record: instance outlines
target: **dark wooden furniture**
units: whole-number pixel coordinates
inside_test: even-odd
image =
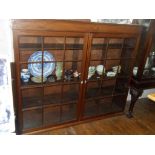
[[[59,20],[13,20],[13,35],[15,56],[16,74],[16,79],[17,101],[16,105],[17,109],[17,133],[19,134],[32,133],[51,128],[61,127],[82,122],[116,114],[123,113],[128,92],[128,87],[133,65],[135,61],[136,53],[140,39],[142,26],[132,25],[106,24],[86,22]],[[43,71],[45,63],[55,63],[56,66],[58,62],[62,62],[63,67],[61,80],[57,80],[56,69],[49,76],[53,76],[56,82],[50,82],[48,81],[39,83],[35,83],[31,81],[24,83],[21,80],[21,69],[28,68],[28,64],[35,64],[39,63],[42,70],[41,78],[43,79]],[[105,74],[100,75],[96,72],[92,77],[88,79],[88,74],[89,66],[95,66],[103,64],[105,68]],[[71,78],[70,80],[66,80],[66,70],[71,70],[75,71],[76,69],[80,74],[79,78]],[[40,61],[28,62],[29,57],[36,51],[42,51],[42,53]],[[107,72],[112,71],[112,66],[121,66],[121,70],[113,77],[108,77]],[[47,51],[54,56],[54,61],[46,61],[43,59],[44,51]]]
[[[148,89],[155,88],[155,52],[155,20],[150,20],[150,23],[148,27],[146,28],[145,26],[143,29],[143,33],[141,38],[140,45],[137,56],[137,61],[135,65],[138,69],[137,73],[135,73],[132,77],[130,86],[131,102],[127,116],[130,117],[132,117],[133,110],[135,103],[140,96],[142,95],[143,91],[143,90]]]

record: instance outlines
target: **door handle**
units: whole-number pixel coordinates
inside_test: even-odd
[[[83,80],[85,81],[81,81],[81,84],[84,84],[82,83],[86,84],[87,82],[87,80]]]

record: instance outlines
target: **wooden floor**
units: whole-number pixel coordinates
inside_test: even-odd
[[[40,133],[38,134],[53,135],[112,135],[125,135],[133,134],[132,135],[138,134],[142,135],[155,134],[155,102],[153,102],[147,99],[139,99],[135,106],[134,113],[134,117],[130,119],[125,116],[127,115],[123,115],[109,118],[101,119],[103,120],[91,121],[91,122],[64,128],[53,130],[46,132]],[[129,104],[127,104],[125,112],[127,111]]]

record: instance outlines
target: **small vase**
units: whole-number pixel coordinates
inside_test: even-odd
[[[30,71],[29,73],[28,69],[22,69],[21,72],[21,78],[24,83],[29,82],[30,76]]]
[[[57,62],[56,66],[56,70],[55,75],[56,73],[57,80],[61,80],[62,76],[62,74],[63,62]]]

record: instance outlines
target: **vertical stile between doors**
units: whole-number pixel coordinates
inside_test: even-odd
[[[91,48],[92,40],[92,34],[90,33],[88,33],[87,36],[86,48],[85,55],[85,60],[84,58],[85,62],[85,68],[83,68],[83,74],[84,72],[83,77],[83,82],[82,86],[83,84],[82,91],[82,98],[81,100],[82,102],[80,114],[80,119],[83,119],[83,117],[85,106],[84,108],[85,104],[85,97],[87,86],[87,82],[88,72],[90,57]]]
[[[84,41],[83,45],[84,43],[83,51],[82,66],[81,64],[82,70],[81,69],[82,75],[80,83],[80,91],[79,102],[77,114],[78,118],[78,120],[81,120],[83,111],[84,99],[85,87],[85,83],[87,71],[85,69],[87,65],[87,61],[88,57],[87,58],[87,53],[89,49],[89,36],[90,38],[89,34],[85,34],[84,37]]]

